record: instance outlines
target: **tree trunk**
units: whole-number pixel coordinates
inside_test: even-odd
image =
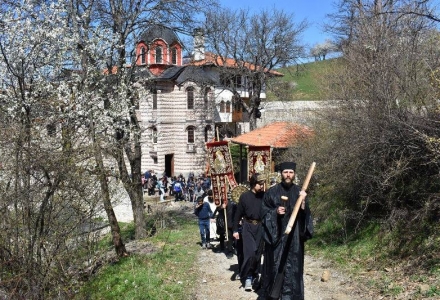
[[[93,120],[91,117],[91,123],[93,144],[94,156],[98,171],[98,175],[100,183],[103,200],[104,208],[106,212],[110,226],[112,238],[116,253],[118,257],[123,257],[128,255],[127,251],[121,237],[121,231],[115,214],[111,202],[109,188],[108,184],[107,175],[104,169],[104,166],[101,149],[99,142],[95,139],[95,133],[93,124]]]
[[[135,114],[133,114],[131,120],[132,124],[138,129],[133,135],[134,151],[131,151],[131,148],[125,146],[125,151],[129,157],[131,167],[132,175],[132,184],[131,186],[133,190],[134,201],[132,201],[137,203],[133,208],[133,213],[136,218],[137,222],[135,224],[136,231],[135,235],[137,239],[144,238],[148,235],[145,226],[144,203],[142,182],[141,177],[142,177],[141,164],[142,156],[141,149],[140,136],[139,131],[140,133],[139,123],[137,119]],[[128,151],[130,155],[130,156],[128,155]]]
[[[107,215],[111,230],[112,238],[116,253],[118,257],[123,257],[128,255],[127,251],[124,244],[122,240],[120,228],[115,214],[111,203],[107,177],[103,169],[100,168],[104,166],[103,164],[102,157],[100,151],[95,151],[95,160],[98,165],[99,169],[99,177],[104,206]],[[99,149],[99,144],[98,146],[94,146]]]
[[[140,159],[129,158],[130,163],[132,167],[131,168],[133,172],[130,177],[127,170],[124,158],[124,152],[122,144],[123,141],[121,139],[119,147],[115,150],[115,157],[118,163],[118,166],[121,179],[124,185],[125,189],[129,195],[132,206],[134,219],[135,229],[135,238],[140,239],[145,238],[147,235],[145,224],[144,208],[142,186],[141,184]]]

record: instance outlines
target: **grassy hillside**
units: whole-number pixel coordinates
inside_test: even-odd
[[[335,63],[339,63],[337,59],[330,59],[328,60],[313,62],[283,68],[276,70],[284,74],[284,77],[276,79],[282,83],[273,85],[271,91],[268,91],[268,100],[321,100],[328,99],[322,91],[321,85],[322,81],[320,78],[330,70],[333,68]],[[276,92],[281,89],[285,92]]]

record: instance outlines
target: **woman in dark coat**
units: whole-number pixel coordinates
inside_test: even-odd
[[[284,234],[288,222],[291,215],[297,199],[301,195],[306,196],[305,191],[301,191],[299,187],[293,183],[295,175],[296,164],[292,162],[281,163],[281,168],[282,182],[272,187],[265,193],[261,210],[265,244],[264,259],[262,274],[262,288],[261,292],[263,299],[304,300],[304,284],[303,280],[304,260],[304,242],[313,236],[313,226],[312,219],[307,199],[304,200],[299,211],[293,228],[289,235]],[[272,288],[278,284],[280,288],[277,297]],[[282,201],[282,196],[287,197],[287,201]]]

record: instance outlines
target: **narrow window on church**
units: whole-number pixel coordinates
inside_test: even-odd
[[[141,64],[144,65],[146,64],[146,52],[145,47],[141,47],[140,52]]]
[[[157,64],[161,64],[162,62],[162,47],[158,46],[157,48],[156,46],[156,62]]]
[[[176,48],[172,48],[171,51],[171,61],[173,65],[176,65],[177,63],[177,50]]]
[[[158,138],[158,132],[156,127],[153,127],[152,130],[152,142],[153,144],[157,144]]]
[[[152,97],[152,109],[155,110],[157,109],[157,90],[154,88],[151,89]]]
[[[187,129],[187,134],[188,134],[187,138],[187,142],[191,144],[193,144],[195,140],[194,137],[195,128],[193,126],[189,126]]]
[[[187,92],[187,109],[194,109],[194,89],[191,87],[186,90]]]

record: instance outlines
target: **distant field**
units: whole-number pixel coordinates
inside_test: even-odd
[[[285,75],[280,79],[283,81],[289,83],[289,94],[288,99],[277,99],[272,93],[268,92],[268,100],[322,100],[327,98],[326,95],[321,92],[320,85],[320,77],[327,72],[328,69],[337,62],[334,58],[327,60],[307,63],[295,66],[294,66],[279,69],[277,70]]]

